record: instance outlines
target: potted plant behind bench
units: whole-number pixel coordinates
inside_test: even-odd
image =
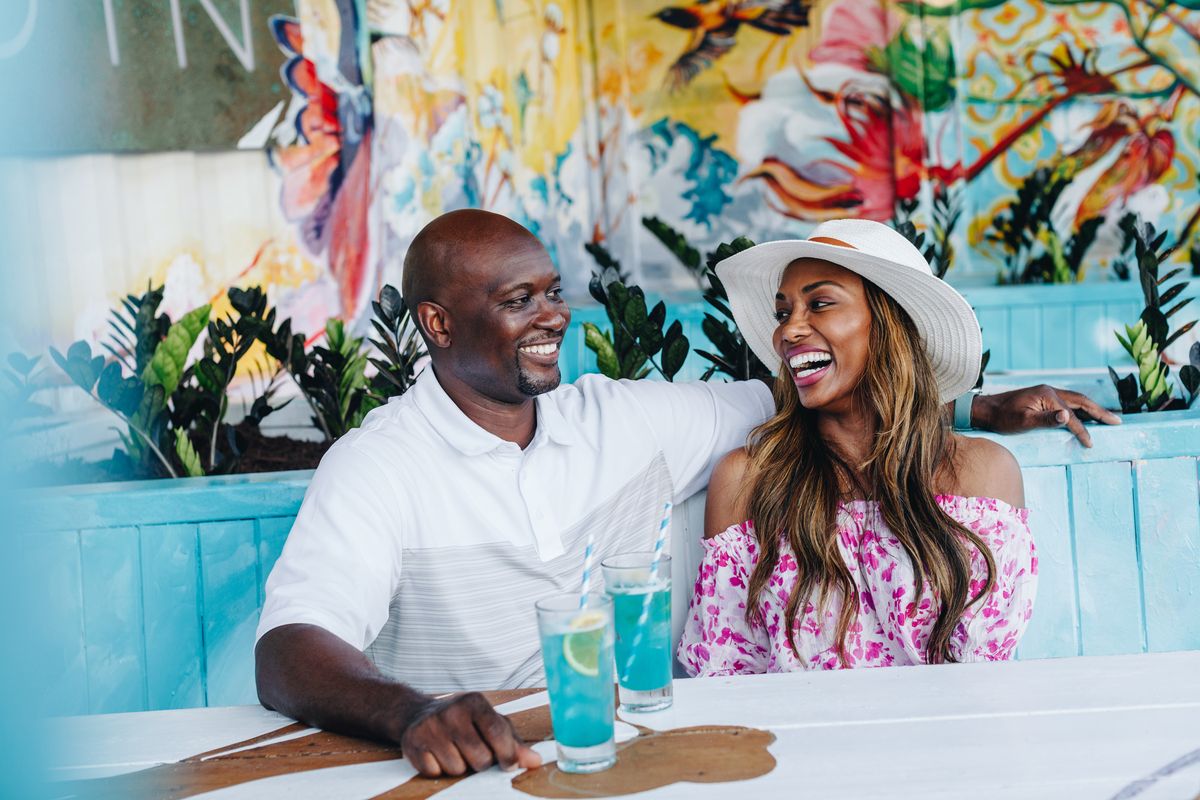
[[[1184,280],[1163,288],[1165,284],[1183,272],[1182,268],[1173,269],[1160,277],[1159,270],[1174,248],[1163,247],[1168,233],[1156,234],[1154,225],[1128,219],[1122,224],[1128,224],[1135,247],[1136,262],[1145,305],[1136,323],[1125,327],[1125,337],[1118,330],[1114,335],[1138,367],[1138,372],[1121,378],[1110,365],[1108,371],[1117,391],[1122,413],[1129,414],[1145,411],[1167,411],[1189,409],[1200,391],[1200,341],[1189,348],[1188,363],[1181,366],[1178,375],[1182,388],[1180,396],[1174,396],[1170,377],[1171,366],[1165,355],[1166,348],[1196,325],[1196,320],[1192,320],[1171,331],[1169,320],[1195,298],[1179,298],[1188,285]]]
[[[207,305],[174,322],[158,312],[162,289],[127,298],[113,317],[106,358],[81,341],[51,356],[72,382],[120,420],[122,444],[103,472],[137,480],[54,486],[23,492],[17,512],[23,531],[19,550],[26,574],[38,576],[46,620],[38,660],[45,685],[31,689],[45,696],[50,713],[96,713],[254,702],[253,636],[266,578],[285,541],[317,460],[334,440],[360,423],[368,411],[410,387],[423,348],[397,290],[386,285],[375,303],[371,344],[347,333],[340,320],[326,323],[323,342],[309,346],[288,320],[279,321],[260,289],[229,290],[230,314],[214,320]],[[281,384],[291,380],[322,441],[303,442],[265,435],[259,424],[278,409]],[[13,398],[32,421],[45,419],[46,411],[33,397],[46,384],[37,360],[14,355],[8,365]],[[254,380],[256,395],[240,423],[229,421],[230,384],[258,347],[271,359]],[[280,444],[301,461],[289,463],[272,456]],[[262,467],[305,470],[245,473]]]

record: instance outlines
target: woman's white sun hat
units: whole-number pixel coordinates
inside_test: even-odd
[[[926,259],[904,236],[882,223],[857,219],[830,220],[817,226],[806,240],[785,240],[759,244],[721,261],[716,268],[717,276],[726,288],[734,318],[747,343],[762,362],[776,373],[782,363],[771,342],[776,326],[775,299],[785,268],[797,259],[810,258],[828,261],[858,274],[885,292],[909,314],[920,334],[935,373],[942,402],[949,402],[970,389],[977,381],[982,355],[982,336],[976,316],[966,299],[947,283],[934,275]]]

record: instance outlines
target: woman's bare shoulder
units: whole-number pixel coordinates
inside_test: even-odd
[[[713,471],[708,488],[705,512],[705,538],[710,538],[725,530],[730,526],[745,521],[747,504],[744,490],[750,462],[746,448],[742,447],[728,453],[720,459]]]
[[[1010,451],[1002,445],[989,438],[955,435],[955,487],[952,493],[969,497],[993,497],[1019,508],[1025,505],[1022,475],[1019,464]]]

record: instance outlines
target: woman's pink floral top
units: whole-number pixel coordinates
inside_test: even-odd
[[[785,607],[797,577],[797,564],[789,545],[782,543],[779,560],[757,604],[765,623],[746,621],[748,581],[759,556],[753,522],[746,521],[704,541],[705,552],[678,653],[680,661],[693,677],[841,668],[834,638],[841,598],[832,593],[822,612],[811,601],[796,617],[796,644],[801,657],[798,661],[788,643],[785,628]],[[877,502],[855,501],[839,505],[838,545],[859,593],[859,614],[846,636],[847,667],[867,667],[924,664],[926,643],[936,618],[935,601],[927,585],[920,604],[915,604],[916,586],[910,559],[884,522]],[[992,498],[938,495],[936,501],[948,514],[981,537],[990,546],[996,565],[995,590],[967,609],[952,635],[951,650],[956,661],[1009,660],[1031,617],[1036,592],[1037,553],[1028,524],[1028,512]],[[971,593],[978,593],[986,583],[986,560],[971,546]]]

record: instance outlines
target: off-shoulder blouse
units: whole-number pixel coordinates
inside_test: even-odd
[[[677,656],[693,677],[842,668],[834,638],[842,598],[833,592],[824,609],[815,609],[813,599],[797,614],[795,637],[800,659],[792,652],[784,627],[786,604],[797,578],[797,563],[787,541],[781,542],[779,561],[757,602],[761,615],[747,621],[748,581],[758,558],[758,545],[752,521],[746,521],[704,541],[705,552]],[[838,512],[838,545],[859,594],[859,612],[846,637],[847,667],[867,667],[924,664],[926,643],[936,618],[935,600],[928,585],[918,605],[913,570],[906,552],[887,527],[877,502],[859,500],[840,504]],[[949,515],[975,533],[990,547],[996,566],[994,590],[967,609],[952,634],[950,648],[956,662],[1010,659],[1032,615],[1037,583],[1037,552],[1028,523],[1028,512],[993,498],[938,495],[936,501]],[[977,594],[986,584],[986,560],[971,546],[971,594]]]

